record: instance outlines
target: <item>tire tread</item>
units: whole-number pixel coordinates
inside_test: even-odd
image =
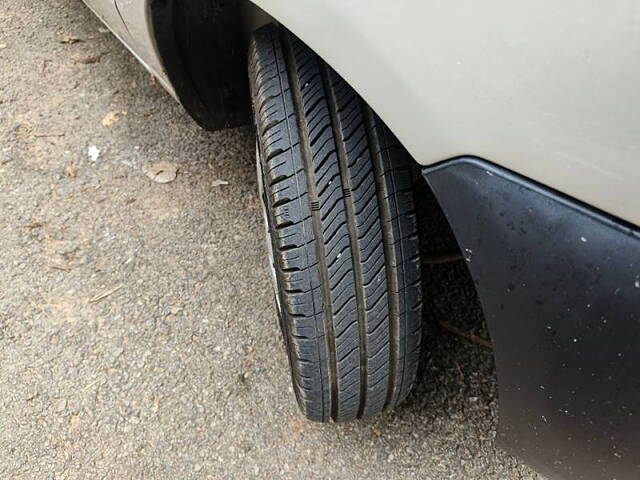
[[[410,157],[390,131],[356,93],[336,72],[286,29],[269,24],[254,33],[249,50],[249,71],[266,194],[267,211],[271,225],[283,320],[282,324],[296,397],[306,417],[318,421],[343,421],[372,416],[392,407],[406,397],[415,379],[420,346],[421,310],[417,227],[411,189]]]

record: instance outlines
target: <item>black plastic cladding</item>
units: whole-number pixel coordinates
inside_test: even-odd
[[[494,344],[499,387],[500,422],[499,437],[501,444],[550,477],[569,480],[640,479],[640,347],[640,230],[587,208],[559,194],[487,162],[463,157],[423,171],[447,216],[466,258],[480,297]]]

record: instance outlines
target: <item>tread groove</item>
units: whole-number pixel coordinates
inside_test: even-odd
[[[329,363],[331,391],[330,409],[332,418],[337,418],[337,397],[338,393],[337,378],[337,366],[332,317],[332,308],[330,298],[329,284],[324,245],[323,241],[316,241],[316,252],[320,277],[325,328],[329,327],[328,333],[325,337],[327,356]],[[310,147],[309,134],[305,120],[302,115],[298,115],[298,127],[302,146],[301,151],[307,182],[307,188],[310,202],[319,201],[317,185],[314,181],[315,175],[313,167],[312,153]],[[285,56],[288,60],[287,64],[290,88],[292,93],[293,102],[299,112],[304,111],[302,95],[298,78],[295,72],[294,55],[289,32],[283,32],[282,38],[284,44]],[[318,210],[312,210],[312,220],[311,224],[314,235],[317,239],[322,239],[322,221]]]
[[[398,291],[398,286],[390,267],[386,271],[386,278],[388,294],[389,312],[390,357],[390,367],[387,394],[384,408],[388,409],[392,402],[397,390],[396,379],[399,344],[398,317],[397,319],[398,302],[394,292]],[[384,256],[386,265],[397,265],[394,251],[390,244],[391,236],[389,230],[389,225],[391,221],[390,214],[386,207],[384,187],[384,182],[378,182],[381,188],[377,189],[376,194],[380,215],[380,222],[382,231]],[[363,107],[363,113],[370,145],[376,145],[372,114],[368,107]],[[372,151],[372,161],[377,178],[381,178],[382,172],[381,159],[378,152]]]
[[[357,418],[362,417],[366,403],[367,391],[367,374],[368,369],[367,354],[366,320],[363,293],[364,288],[363,284],[362,261],[361,254],[358,244],[358,237],[356,229],[355,210],[353,199],[349,196],[342,195],[345,203],[351,250],[352,266],[354,272],[356,309],[360,349],[360,392]],[[351,192],[352,187],[348,172],[347,152],[345,150],[345,140],[339,115],[336,107],[337,99],[336,92],[330,77],[329,67],[325,63],[321,68],[321,76],[325,87],[333,101],[329,101],[331,122],[336,133],[336,147],[339,167],[343,188]],[[355,95],[349,102],[358,101]]]

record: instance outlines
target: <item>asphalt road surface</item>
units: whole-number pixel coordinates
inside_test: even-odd
[[[296,478],[537,479],[541,478],[495,445],[498,397],[491,350],[437,327],[441,321],[484,335],[482,319],[462,262],[426,268],[426,340],[419,382],[406,403],[377,419],[338,425],[309,423],[300,417],[293,398],[285,356],[275,318],[254,169],[253,137],[250,127],[214,133],[202,131],[78,0],[1,0],[0,17],[0,479],[73,479]],[[168,184],[156,183],[146,174],[160,161],[177,166],[177,178]]]

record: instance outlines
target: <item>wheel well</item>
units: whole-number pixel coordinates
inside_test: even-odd
[[[187,2],[172,0],[150,0],[150,16],[157,48],[167,74],[181,103],[198,124],[208,130],[216,130],[238,126],[249,122],[251,112],[247,77],[246,54],[248,34],[257,27],[272,20],[264,12],[247,0],[194,0]]]

